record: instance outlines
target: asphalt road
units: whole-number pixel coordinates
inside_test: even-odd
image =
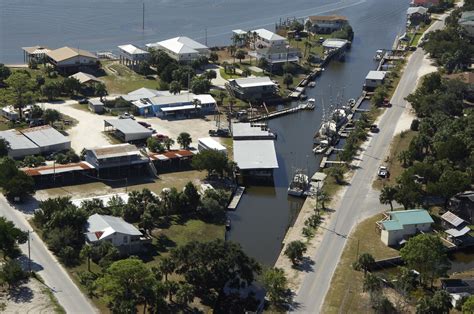
[[[33,230],[27,221],[24,214],[20,211],[12,207],[0,193],[0,215],[13,222],[19,228],[24,231],[30,230],[32,270],[36,271],[43,279],[45,283],[51,290],[60,304],[64,308],[67,313],[97,313],[98,311],[82,293],[74,283],[61,265],[47,248],[43,242]],[[26,243],[19,246],[26,257],[28,255],[28,247]]]
[[[379,202],[379,192],[372,189],[372,183],[381,164],[388,153],[391,142],[394,136],[396,126],[407,104],[404,98],[415,90],[419,71],[423,63],[424,51],[419,47],[410,57],[398,86],[391,100],[393,106],[386,110],[380,121],[380,132],[372,135],[367,148],[353,177],[335,212],[331,222],[316,253],[312,258],[314,265],[314,271],[307,273],[295,298],[293,312],[306,313],[316,313],[320,312],[334,273],[351,230],[358,221],[382,211],[382,207]],[[442,28],[444,19],[437,21],[430,27],[430,31]]]

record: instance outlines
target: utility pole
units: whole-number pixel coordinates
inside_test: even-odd
[[[31,260],[30,243],[30,232],[28,229],[27,233],[28,231],[28,268],[30,275],[31,273]]]
[[[143,1],[142,6],[142,31],[144,31],[145,25],[145,4]]]
[[[207,28],[205,28],[205,46],[209,45],[208,44],[207,35]]]

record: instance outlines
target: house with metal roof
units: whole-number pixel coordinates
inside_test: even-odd
[[[252,123],[232,123],[232,135],[234,140],[240,140],[249,139],[253,140],[262,139],[275,139],[276,137],[275,133],[270,132],[268,128],[257,125],[253,125]]]
[[[149,49],[156,49],[161,50],[168,54],[171,58],[179,62],[190,62],[195,60],[202,56],[209,57],[210,51],[208,47],[188,37],[184,36],[181,36],[154,43],[150,43],[145,46]]]
[[[104,131],[108,132],[112,132],[117,138],[124,142],[143,141],[150,137],[153,133],[152,131],[132,119],[109,119],[104,121]]]
[[[273,97],[277,95],[277,86],[269,77],[265,76],[263,77],[256,77],[242,78],[230,80],[226,85],[227,89],[231,92],[231,94],[237,98],[247,101],[253,101],[264,100],[262,99]]]
[[[405,210],[386,212],[383,220],[378,222],[377,223],[381,231],[381,239],[384,244],[391,246],[400,245],[404,243],[407,238],[421,232],[427,232],[431,231],[431,226],[434,222],[432,218],[426,210],[422,209],[412,209],[410,210]]]
[[[95,83],[102,82],[101,80],[94,76],[94,75],[82,72],[78,72],[74,74],[69,76],[70,78],[74,78],[78,80],[81,84],[90,84]]]
[[[252,30],[251,33],[256,35],[256,38],[255,45],[258,49],[259,48],[274,46],[285,46],[288,44],[288,40],[286,38],[266,29],[261,28],[261,29]]]
[[[100,114],[104,112],[105,110],[105,106],[101,99],[97,97],[98,98],[90,98],[88,101],[88,107],[90,111],[96,113]]]
[[[348,25],[348,21],[346,17],[342,16],[334,15],[329,16],[310,16],[306,19],[304,23],[305,27],[311,25],[309,29],[305,29],[308,31],[315,32],[313,33],[328,34],[337,31],[341,29],[345,26]]]
[[[86,149],[85,152],[85,161],[92,165],[95,168],[99,170],[103,169],[119,167],[130,167],[143,165],[149,162],[148,156],[143,155],[135,145],[126,143],[124,144],[118,144]]]
[[[51,64],[57,69],[61,71],[70,72],[74,71],[83,67],[97,67],[99,64],[98,57],[94,54],[88,51],[82,49],[76,48],[67,47],[63,47],[58,49],[47,51],[46,55],[50,64]]]
[[[322,44],[323,47],[326,52],[334,50],[338,50],[347,49],[350,45],[350,41],[344,39],[332,38],[327,38]]]
[[[266,140],[233,140],[233,159],[237,164],[239,170],[239,174],[243,177],[247,176],[257,178],[273,178],[273,169],[277,169],[279,166],[277,158],[273,139],[268,139]]]
[[[266,46],[262,48],[258,48],[255,50],[249,52],[249,54],[259,60],[261,59],[265,59],[269,62],[270,66],[279,65],[289,62],[298,62],[301,54],[300,50],[296,48],[291,47],[288,45],[274,45],[270,46]]]
[[[27,65],[30,61],[42,62],[42,60],[46,57],[46,53],[50,51],[50,49],[49,48],[44,46],[36,45],[37,46],[27,47],[22,47],[22,48],[24,55],[24,61]]]
[[[125,44],[127,45],[122,45],[118,46],[119,52],[119,63],[127,66],[134,69],[137,69],[140,63],[147,61],[150,57],[150,53],[134,45],[130,44]]]
[[[91,245],[96,245],[103,241],[109,241],[113,246],[118,248],[121,253],[131,253],[139,251],[143,248],[143,234],[133,225],[125,221],[121,218],[107,215],[94,214],[88,218],[86,225],[86,230],[85,234],[86,242]]]

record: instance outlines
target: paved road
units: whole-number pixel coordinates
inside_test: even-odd
[[[52,254],[51,254],[37,234],[33,232],[23,213],[16,209],[12,208],[1,193],[0,196],[0,215],[5,217],[9,220],[14,222],[17,227],[25,231],[29,230],[31,239],[31,249],[32,269],[36,271],[44,280],[45,284],[49,287],[67,313],[97,313],[98,311],[81,292],[71,279],[64,269]],[[23,253],[28,257],[28,248],[26,243],[20,246]]]
[[[316,313],[320,312],[333,275],[340,258],[347,239],[354,225],[362,219],[381,211],[381,206],[379,202],[379,192],[372,189],[372,183],[378,169],[388,152],[398,122],[407,104],[404,98],[414,91],[418,79],[419,71],[423,63],[424,51],[419,47],[409,58],[405,71],[391,100],[393,106],[386,111],[380,121],[381,130],[370,139],[359,166],[360,168],[356,170],[353,178],[332,218],[329,229],[325,234],[316,255],[312,257],[314,264],[314,271],[307,274],[295,298],[295,305],[294,312],[309,313]],[[444,17],[441,21],[435,22],[431,30],[442,28]]]

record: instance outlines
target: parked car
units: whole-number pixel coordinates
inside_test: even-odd
[[[226,129],[218,129],[216,130],[209,130],[209,134],[210,136],[219,137],[231,137],[230,130]]]
[[[164,140],[170,138],[166,135],[162,134],[156,134],[154,135],[153,135],[157,140],[161,142],[164,141]]]
[[[374,133],[378,133],[379,131],[379,129],[377,125],[376,124],[372,124],[370,127],[370,132]]]
[[[385,166],[380,166],[378,172],[378,176],[381,178],[388,178],[389,176],[389,172],[387,167]]]
[[[44,125],[45,123],[43,119],[36,119],[29,122],[29,127],[35,127]]]
[[[135,117],[127,112],[119,116],[119,119],[130,119],[135,120]]]
[[[82,98],[78,100],[78,103],[81,104],[88,104],[88,98]]]

